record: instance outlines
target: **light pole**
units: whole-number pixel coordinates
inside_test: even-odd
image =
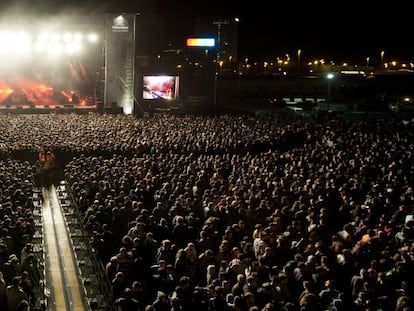
[[[214,69],[214,90],[213,99],[214,111],[218,110],[217,109],[217,88],[218,80],[217,82],[218,76],[221,72],[222,68],[224,62],[223,61],[219,61],[218,65],[218,69],[217,66],[217,62]]]
[[[216,112],[217,108],[217,78],[218,74],[215,70],[214,75],[214,92],[213,97],[214,95],[213,102],[214,108],[214,112]]]
[[[327,109],[328,113],[330,113],[330,109],[331,93],[331,81],[334,77],[334,74],[332,73],[328,73],[326,76],[326,77],[328,81],[328,86],[327,103]]]

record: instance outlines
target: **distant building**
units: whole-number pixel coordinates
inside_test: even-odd
[[[215,25],[217,40],[217,60],[234,64],[238,62],[238,18],[224,18],[222,19],[216,19],[213,23],[214,27]]]
[[[222,61],[225,65],[238,63],[238,26],[239,22],[238,18],[230,17],[223,18],[198,19],[195,29],[195,36],[204,37],[214,37],[216,40],[216,53],[215,58],[218,63]]]

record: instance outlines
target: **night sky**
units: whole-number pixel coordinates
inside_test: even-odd
[[[155,49],[184,47],[185,38],[193,35],[197,19],[208,17],[239,17],[239,56],[261,59],[288,54],[295,55],[300,48],[303,58],[323,57],[327,59],[364,61],[367,57],[378,58],[383,49],[387,57],[408,60],[412,60],[414,52],[411,41],[413,27],[409,17],[410,11],[406,1],[394,1],[387,3],[376,1],[332,1],[328,2],[314,1],[283,1],[259,0],[253,1],[217,0],[213,1],[167,0],[69,0],[65,1],[39,0],[0,0],[0,9],[3,14],[23,12],[49,14],[72,14],[77,12],[85,14],[120,13],[140,13],[137,35],[142,37],[144,41]]]

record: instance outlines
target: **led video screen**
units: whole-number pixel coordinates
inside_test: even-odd
[[[142,96],[144,100],[176,100],[179,96],[179,76],[161,75],[144,75],[143,78],[143,92]]]

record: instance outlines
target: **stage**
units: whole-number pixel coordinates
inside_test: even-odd
[[[8,106],[0,105],[0,113],[5,114],[39,114],[60,113],[74,113],[81,114],[93,112],[99,112],[97,105],[67,105],[64,104],[60,105],[30,105]]]
[[[0,21],[0,113],[60,113],[73,112],[82,113],[96,111],[103,101],[105,89],[105,58],[103,53],[105,33],[104,28],[104,16],[93,18],[81,16],[68,20],[51,16],[32,16],[28,15],[23,17],[15,17],[12,24],[9,16],[1,16]]]

